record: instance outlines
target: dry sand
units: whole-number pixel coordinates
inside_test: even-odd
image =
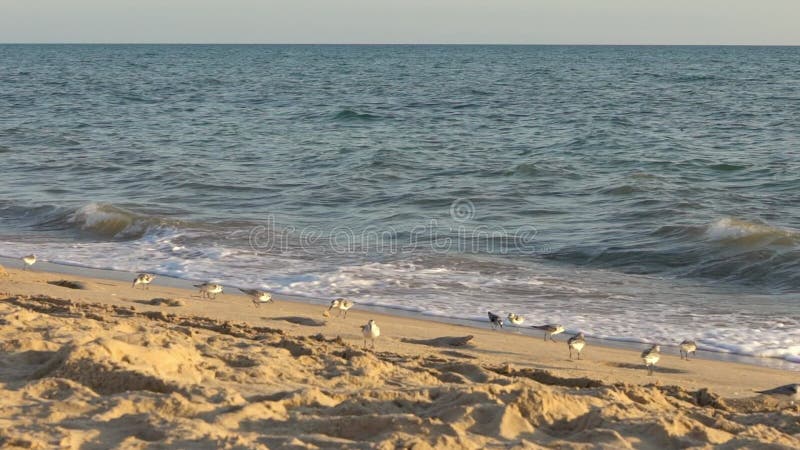
[[[798,373],[741,364],[706,360],[681,361],[677,355],[664,355],[655,375],[647,376],[637,352],[593,345],[590,338],[582,361],[569,361],[566,342],[550,343],[509,330],[468,327],[360,311],[357,303],[345,319],[323,316],[324,306],[283,300],[257,308],[243,295],[220,294],[215,300],[201,300],[195,292],[153,283],[149,290],[132,289],[130,283],[33,271],[9,270],[0,275],[0,448],[415,448],[800,448],[800,407],[785,398],[756,395],[755,391],[798,381]],[[383,331],[374,351],[364,349],[359,326],[374,318]]]

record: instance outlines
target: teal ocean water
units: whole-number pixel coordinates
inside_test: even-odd
[[[800,47],[364,46],[0,45],[0,255],[15,257],[32,252],[49,261],[91,267],[152,272],[197,280],[215,279],[229,286],[260,286],[283,293],[323,298],[350,296],[354,301],[438,316],[485,320],[486,311],[523,314],[528,323],[561,322],[570,330],[622,341],[675,343],[687,338],[699,339],[701,349],[800,361]]]

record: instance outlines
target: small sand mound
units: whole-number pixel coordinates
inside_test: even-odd
[[[277,317],[272,320],[285,321],[294,324],[317,327],[321,327],[326,325],[325,321],[316,320],[311,318],[295,316],[288,317]]]
[[[70,379],[86,386],[101,394],[108,394],[140,390],[165,393],[176,391],[187,382],[199,382],[203,377],[195,362],[201,359],[193,347],[175,345],[170,348],[156,348],[134,345],[114,339],[100,338],[84,344],[68,344],[60,350],[40,369],[32,374],[32,378],[55,377]]]
[[[0,265],[0,277],[5,277],[9,276],[9,274],[4,267],[5,266]]]
[[[471,335],[459,337],[448,336],[425,340],[405,338],[401,339],[402,342],[437,347],[460,347],[470,345],[470,341],[475,337]]]
[[[55,281],[49,281],[46,283],[53,285],[71,289],[79,290],[83,290],[87,289],[87,285],[83,282],[79,281],[61,280]]]
[[[154,298],[146,302],[146,304],[157,306],[166,305],[172,307],[176,307],[185,306],[185,301],[181,299],[165,298]]]
[[[545,370],[537,369],[515,369],[509,365],[503,366],[487,366],[486,369],[502,375],[514,377],[522,377],[531,379],[543,384],[550,385],[555,385],[569,387],[577,387],[584,388],[605,386],[601,381],[584,378],[570,378],[558,377]]]

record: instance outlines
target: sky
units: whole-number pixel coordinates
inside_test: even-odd
[[[366,44],[400,43],[593,44],[800,45],[800,0],[0,0],[0,42],[7,43],[356,43]]]

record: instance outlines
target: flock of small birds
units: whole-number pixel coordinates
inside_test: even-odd
[[[661,352],[660,345],[655,344],[643,351],[641,355],[642,360],[649,375],[652,375],[656,364],[660,361]],[[573,361],[573,353],[574,351],[578,359],[582,359],[582,352],[586,344],[586,339],[583,332],[579,332],[568,339],[567,344],[569,352],[569,359]],[[535,325],[531,328],[544,331],[544,341],[556,342],[553,336],[566,332],[564,326],[560,324],[546,324],[544,325]],[[697,343],[693,340],[684,340],[680,345],[680,354],[682,360],[689,360],[689,354],[695,355],[697,350]],[[488,313],[489,321],[493,329],[504,328],[504,322],[501,316],[490,311]],[[507,314],[507,321],[516,326],[521,326],[524,322],[524,318],[514,313]]]
[[[758,394],[788,396],[794,401],[800,401],[800,384],[790,384],[765,391],[757,391]],[[661,356],[660,345],[654,344],[642,352],[641,357],[650,376]],[[323,316],[330,317],[330,312],[334,309],[338,310],[337,316],[346,319],[347,313],[354,305],[353,301],[342,298],[333,299],[328,308],[323,312]],[[570,360],[573,360],[573,350],[576,354],[578,360],[582,359],[582,352],[586,345],[586,340],[583,332],[579,332],[567,340]],[[263,304],[274,303],[272,296],[269,292],[257,289],[240,289],[241,292],[250,297],[254,306],[258,307]],[[364,340],[364,347],[368,346],[366,341],[371,340],[371,347],[375,349],[375,341],[380,335],[380,328],[374,320],[370,319],[361,329]],[[215,299],[217,294],[222,293],[224,288],[220,283],[206,282],[193,286],[198,288],[201,298]],[[533,325],[532,328],[544,331],[544,340],[554,342],[553,336],[563,333],[566,329],[560,324]],[[693,340],[684,340],[679,344],[681,360],[689,360],[689,354],[695,355],[697,350],[697,343]],[[139,273],[132,282],[132,288],[142,285],[142,289],[149,289],[149,285],[154,281],[155,275],[147,273]],[[488,311],[488,318],[493,329],[505,327],[503,317]],[[525,321],[524,317],[510,312],[506,318],[509,323],[515,326],[521,326]],[[27,270],[36,263],[37,257],[32,254],[22,257],[23,270]]]

